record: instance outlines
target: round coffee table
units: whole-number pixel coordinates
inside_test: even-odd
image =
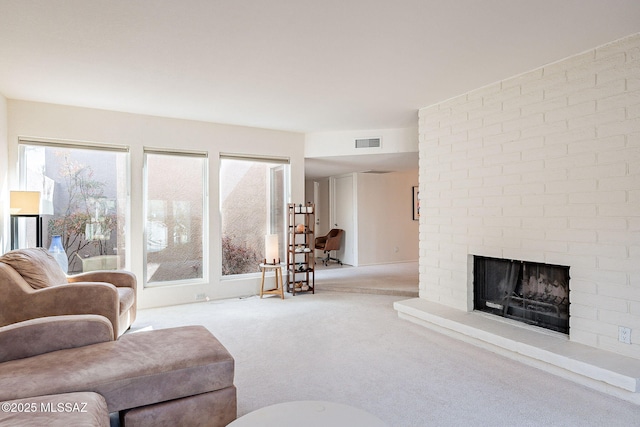
[[[310,427],[389,427],[378,418],[363,410],[347,405],[323,401],[295,401],[277,404],[262,408],[245,415],[230,423],[227,427],[297,427],[301,426]]]

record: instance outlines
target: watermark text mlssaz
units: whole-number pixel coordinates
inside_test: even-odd
[[[3,402],[0,406],[2,412],[19,413],[69,413],[87,413],[87,402],[41,402],[37,403],[33,402]]]

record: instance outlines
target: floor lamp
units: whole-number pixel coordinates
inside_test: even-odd
[[[40,214],[40,192],[34,191],[10,191],[10,207],[11,229],[11,249],[18,249],[18,220],[22,217],[36,219],[36,247],[42,247],[42,217]]]

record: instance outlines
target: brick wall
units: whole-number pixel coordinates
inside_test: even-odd
[[[420,297],[464,310],[473,309],[472,255],[480,255],[570,266],[571,281],[570,338],[574,341],[634,357],[640,358],[640,33],[420,110],[420,183],[422,212],[420,224]],[[632,327],[632,345],[618,343],[618,326]]]

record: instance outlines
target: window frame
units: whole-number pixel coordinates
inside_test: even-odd
[[[289,157],[246,154],[220,152],[219,156],[218,169],[219,174],[218,178],[219,192],[219,241],[218,241],[220,252],[220,280],[225,281],[236,280],[246,278],[251,278],[260,277],[260,271],[236,274],[224,275],[222,271],[222,265],[223,211],[222,188],[221,190],[222,180],[220,174],[222,170],[222,162],[225,160],[233,160],[253,162],[261,162],[275,164],[282,168],[283,180],[283,204],[282,208],[284,214],[287,203],[289,203],[291,198],[291,161]],[[283,234],[278,241],[281,254],[284,249],[284,245],[286,238],[286,215],[283,214],[282,225]],[[265,218],[265,225],[270,233],[272,230],[273,222],[270,211]],[[269,193],[267,195],[268,203],[273,197],[271,191],[273,184],[271,177],[274,173],[270,172]]]
[[[27,171],[24,166],[25,158],[25,146],[50,148],[54,149],[87,150],[93,150],[101,152],[121,153],[125,155],[124,162],[124,172],[125,176],[122,184],[124,188],[124,192],[123,196],[125,205],[123,208],[124,215],[123,247],[125,252],[124,261],[124,265],[118,268],[131,269],[132,264],[131,249],[131,217],[132,213],[131,204],[131,151],[129,145],[108,143],[36,137],[19,136],[17,147],[18,159],[17,157],[18,184],[20,189],[24,190],[26,185],[27,175]]]
[[[144,146],[142,156],[143,160],[142,187],[142,219],[143,223],[142,244],[142,284],[144,289],[159,288],[164,288],[174,286],[205,284],[209,282],[210,273],[209,250],[209,224],[210,220],[209,213],[209,171],[208,152],[204,151],[170,149]],[[148,191],[149,187],[148,174],[149,170],[148,159],[148,154],[155,155],[180,156],[194,158],[202,158],[202,186],[203,186],[202,197],[202,277],[187,279],[172,280],[157,282],[149,282],[147,265],[148,261],[147,241],[148,237],[147,217],[149,205]]]

